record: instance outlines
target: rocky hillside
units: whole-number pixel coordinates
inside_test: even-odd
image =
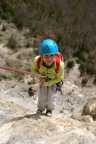
[[[0,84],[0,144],[14,144],[18,143],[22,144],[26,143],[27,144],[47,144],[45,143],[52,144],[67,144],[65,143],[72,144],[70,143],[79,144],[79,143],[86,144],[94,144],[96,141],[96,120],[95,122],[96,114],[96,92],[95,87],[92,87],[80,88],[80,86],[75,84],[77,77],[74,77],[71,82],[70,80],[66,78],[64,83],[63,90],[63,96],[62,113],[58,113],[56,108],[55,109],[52,117],[42,116],[40,116],[36,115],[37,103],[37,98],[38,100],[37,94],[33,97],[29,97],[28,94],[28,84],[12,80],[11,81],[7,80],[6,81],[2,80]],[[37,90],[38,85],[37,83],[36,88]],[[92,114],[94,111],[94,118]],[[85,109],[86,113],[83,113]],[[57,103],[56,107],[59,105]],[[93,99],[93,102],[90,101]],[[58,96],[60,95],[58,92]]]
[[[88,14],[83,15],[81,8],[86,12],[92,11],[94,10],[90,8],[95,6],[95,2],[94,4],[88,1],[76,1],[72,4],[71,0],[66,1],[64,7],[70,11],[69,13],[64,12],[65,25],[64,23],[65,38],[64,38],[66,50],[62,51],[65,55],[65,59],[66,61],[66,56],[69,56],[71,60],[69,62],[65,61],[65,76],[64,84],[62,88],[63,94],[57,93],[55,104],[55,109],[52,117],[42,116],[36,115],[38,95],[37,97],[38,87],[38,79],[28,75],[23,75],[1,69],[0,70],[0,144],[63,144],[96,144],[96,89],[94,84],[92,83],[96,84],[96,79],[93,77],[89,77],[86,73],[86,69],[85,65],[83,65],[82,69],[85,67],[83,76],[79,69],[79,64],[69,55],[75,53],[77,57],[77,53],[79,58],[83,54],[84,57],[80,59],[83,64],[86,64],[86,60],[90,67],[90,60],[95,61],[93,50],[95,48],[94,43],[91,43],[95,41],[95,38],[93,35],[93,31],[91,31],[91,27],[94,22],[94,15]],[[34,38],[30,37],[30,27],[23,27],[22,30],[17,28],[14,24],[10,22],[6,22],[5,20],[1,20],[0,25],[0,66],[14,67],[19,70],[30,70],[31,68],[32,59],[34,56]],[[9,0],[5,2],[0,0],[0,5],[5,4],[1,7],[4,13],[8,8]],[[32,87],[32,92],[30,96],[28,92],[29,87]],[[91,54],[89,60],[89,49],[91,46],[91,44],[93,49],[90,49]],[[94,39],[94,41],[91,41],[90,36],[91,38],[90,31]],[[87,26],[85,25],[86,23],[82,20],[83,16],[85,21],[87,19]],[[61,99],[63,103],[59,103],[59,99]],[[77,19],[74,18],[76,12]],[[47,19],[45,19],[45,24],[47,24]],[[35,7],[37,5],[34,0]],[[71,20],[71,12],[73,16]],[[43,15],[42,18],[43,19],[46,15]],[[40,12],[42,7],[39,7]],[[43,9],[45,7],[45,0]],[[6,4],[7,2],[7,6],[3,8]],[[46,10],[44,14],[47,14]],[[41,32],[42,30],[41,26],[40,28]],[[62,110],[59,112],[59,108]],[[74,10],[73,12],[69,10]],[[95,23],[93,26],[95,27]],[[67,19],[65,18],[70,17]],[[11,4],[10,7],[11,10]],[[92,19],[92,21],[89,20]],[[43,26],[43,24],[40,25]]]
[[[55,109],[52,117],[42,116],[36,115],[38,95],[37,97],[38,86],[37,79],[34,84],[31,78],[24,75],[22,79],[18,79],[18,75],[14,77],[12,73],[4,70],[0,71],[1,76],[0,77],[0,144],[18,144],[16,143],[22,144],[26,143],[27,144],[65,144],[81,144],[79,143],[86,144],[96,144],[96,91],[95,86],[91,83],[91,79],[87,82],[86,87],[82,87],[81,83],[83,78],[80,78],[80,72],[78,69],[78,64],[75,64],[73,68],[69,71],[65,70],[65,78],[63,88],[62,87],[63,94],[61,97],[60,93],[57,93]],[[25,67],[26,62],[31,64],[30,60],[32,56],[30,54],[32,49],[28,48],[27,50],[23,48],[20,50],[14,51],[8,48],[3,45],[0,45],[0,59],[2,66],[14,66],[14,65],[20,69]],[[28,94],[28,88],[31,86],[35,91],[34,96]],[[59,113],[58,109],[61,105],[63,107]],[[62,98],[62,104],[57,102],[59,102],[59,98]],[[26,61],[25,59],[26,56]],[[31,85],[30,84],[31,80]]]

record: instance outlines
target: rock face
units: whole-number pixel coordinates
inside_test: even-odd
[[[96,98],[91,98],[93,99],[89,99],[87,103],[85,105],[83,109],[82,115],[91,115],[95,121],[96,119]]]
[[[83,144],[92,144],[96,142],[96,139],[94,135],[90,132],[89,132],[81,126],[81,129],[80,127],[80,123],[77,124],[77,126],[76,128],[75,121],[71,120],[64,120],[64,118],[50,118],[42,117],[42,118],[37,120],[31,117],[30,118],[26,118],[22,117],[23,118],[8,123],[3,125],[0,130],[0,144],[5,144],[9,143],[10,144],[14,144],[18,143],[22,144],[26,143],[27,144],[62,144],[60,143],[64,144],[68,143],[69,144],[73,143],[76,144],[82,143]]]
[[[60,97],[62,98],[62,105],[58,103],[57,104],[52,117],[43,116],[39,116],[36,114],[37,106],[37,101],[38,99],[37,94],[33,97],[29,97],[28,92],[29,85],[27,84],[29,80],[26,76],[24,80],[19,82],[13,79],[11,80],[1,80],[0,83],[0,144],[55,144],[95,144],[96,142],[96,120],[95,122],[92,116],[92,111],[95,110],[96,102],[94,99],[96,99],[96,88],[93,86],[83,88],[80,86],[79,77],[80,74],[78,70],[78,65],[76,64],[72,70],[69,73],[65,74],[65,78],[63,87],[62,88],[63,93],[62,96],[58,92],[57,95],[57,102],[58,102]],[[12,54],[12,51],[7,50],[2,48],[2,55],[0,52],[1,64],[4,65],[8,63],[8,57],[12,60],[11,58],[17,59],[19,56],[22,65],[23,62],[24,64],[24,57],[29,60],[30,58],[31,49],[29,49],[26,53],[25,49],[15,53],[16,54]],[[56,113],[57,107],[60,105],[61,106],[62,106],[62,113]],[[33,82],[32,86],[37,90],[38,90],[38,83],[34,84]],[[92,98],[93,99],[92,103],[87,101]],[[2,60],[4,60],[4,63],[2,63]],[[89,115],[84,115],[88,113]],[[83,116],[82,113],[82,109],[83,111]]]
[[[67,144],[81,144],[79,143],[86,144],[95,144],[96,142],[96,122],[94,121],[84,121],[81,119],[77,120],[70,117],[71,113],[76,113],[82,109],[84,104],[87,102],[87,98],[81,92],[80,88],[71,82],[66,79],[65,82],[63,89],[64,90],[63,101],[63,113],[60,113],[57,115],[54,113],[52,117],[42,116],[36,115],[37,103],[37,95],[35,100],[34,101],[33,97],[28,97],[28,92],[27,94],[28,86],[27,84],[26,84],[14,81],[2,81],[2,83],[0,83],[0,144],[25,144],[23,143],[30,144]]]

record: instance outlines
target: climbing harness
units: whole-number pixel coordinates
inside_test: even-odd
[[[62,90],[63,80],[59,81],[61,82],[56,83],[56,91],[59,91],[61,94],[62,96],[63,94]]]

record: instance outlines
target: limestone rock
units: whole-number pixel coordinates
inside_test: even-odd
[[[82,112],[82,115],[89,115],[93,117],[93,119],[96,119],[96,98],[91,98],[93,99],[89,99],[87,103],[85,105]]]

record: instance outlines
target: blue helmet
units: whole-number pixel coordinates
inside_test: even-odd
[[[49,38],[47,39],[46,39],[42,41],[41,41],[39,50],[39,54],[42,55],[52,55],[57,54],[59,50],[58,51],[59,48],[55,41]]]

